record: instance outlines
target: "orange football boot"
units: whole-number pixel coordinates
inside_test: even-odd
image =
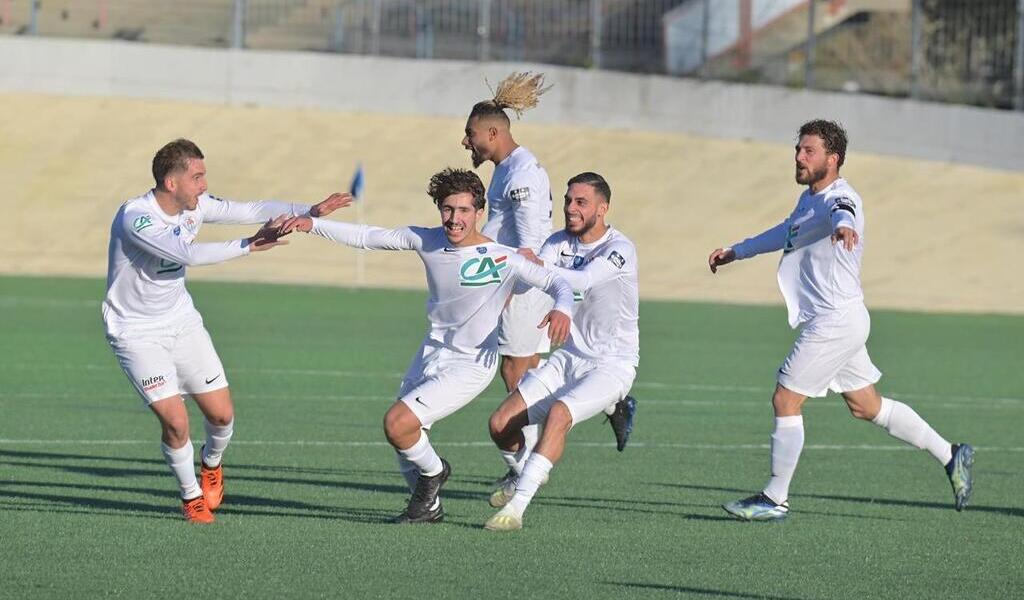
[[[203,496],[201,496],[188,500],[183,500],[183,513],[185,520],[191,523],[206,524],[213,523],[215,518]]]
[[[224,494],[223,471],[222,466],[212,467],[202,464],[200,476],[200,486],[210,511],[214,511],[221,505]]]

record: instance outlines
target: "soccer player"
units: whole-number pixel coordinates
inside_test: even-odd
[[[520,117],[523,112],[536,106],[541,95],[548,90],[542,74],[514,73],[499,83],[493,98],[476,103],[470,111],[461,145],[470,152],[474,169],[489,160],[496,165],[487,191],[488,219],[481,232],[498,243],[517,248],[528,248],[536,253],[552,231],[552,201],[548,174],[530,150],[517,144],[510,131],[510,121],[506,108]],[[514,390],[526,371],[539,365],[540,354],[550,349],[542,333],[534,326],[550,307],[550,299],[539,290],[531,290],[512,299],[504,311],[500,322],[498,350],[501,356],[501,374],[508,392]],[[631,431],[637,401],[629,398],[607,410],[620,452],[624,449]],[[506,457],[509,468],[505,476],[495,482],[498,489],[515,479],[524,464],[526,454],[537,443],[537,427],[531,425],[524,432],[524,451],[515,457]]]
[[[277,229],[284,219],[271,220],[252,237],[223,243],[195,243],[195,239],[204,222],[238,223],[261,223],[279,215],[304,213],[308,207],[272,202],[236,203],[208,195],[204,155],[193,142],[181,138],[165,145],[155,155],[151,164],[156,186],[147,193],[122,204],[112,222],[108,258],[107,292],[102,307],[107,340],[130,382],[161,423],[163,456],[179,484],[185,520],[195,523],[213,523],[213,512],[221,503],[224,495],[222,456],[233,434],[234,408],[222,364],[184,283],[186,266],[218,263],[286,243],[277,239]],[[202,453],[201,481],[197,482],[188,416],[181,394],[190,394],[205,417],[206,440]],[[350,197],[336,194],[308,211],[315,215],[326,214],[350,202]]]
[[[839,124],[824,120],[813,120],[800,127],[795,153],[796,183],[807,187],[799,197],[795,209],[781,224],[730,247],[715,249],[708,258],[711,271],[735,261],[782,249],[778,270],[778,282],[786,302],[791,327],[800,329],[792,350],[779,369],[773,403],[775,418],[771,441],[771,477],[761,493],[722,505],[727,512],[742,520],[777,520],[787,517],[789,488],[804,444],[802,406],[807,397],[824,397],[830,389],[842,395],[852,415],[883,427],[891,436],[930,453],[945,469],[954,493],[954,506],[958,512],[966,506],[972,493],[974,449],[968,444],[951,445],[908,405],[881,396],[874,386],[882,375],[870,359],[865,345],[871,324],[860,284],[860,271],[864,242],[865,217],[862,200],[847,181],[839,176],[847,148],[847,134]]]
[[[627,397],[639,362],[638,312],[639,308],[637,255],[634,244],[623,234],[604,221],[610,206],[611,190],[604,178],[596,173],[584,172],[570,179],[564,201],[565,229],[552,235],[544,244],[538,258],[526,249],[519,251],[549,268],[569,282],[576,295],[576,305],[569,338],[564,347],[553,352],[545,364],[528,372],[518,386],[490,417],[490,433],[498,448],[506,455],[516,453],[524,444],[522,430],[529,424],[543,424],[543,434],[516,480],[491,494],[491,505],[502,509],[485,523],[486,529],[500,531],[521,529],[524,510],[562,455],[569,430],[575,425],[606,410]]]
[[[490,384],[497,369],[498,319],[510,295],[526,286],[538,287],[554,298],[554,309],[539,317],[532,327],[539,329],[547,326],[552,344],[562,343],[568,333],[573,302],[572,290],[565,281],[517,254],[515,249],[493,241],[480,233],[476,224],[484,215],[485,195],[483,184],[474,172],[449,168],[431,177],[428,192],[440,212],[441,227],[411,227],[388,229],[301,217],[289,219],[282,226],[282,233],[297,230],[312,233],[355,248],[416,251],[425,266],[428,289],[427,315],[431,327],[402,381],[397,400],[384,416],[384,433],[398,455],[399,467],[412,493],[404,512],[395,519],[400,523],[440,522],[445,515],[438,493],[451,474],[451,466],[433,449],[426,431],[436,422],[464,407]]]

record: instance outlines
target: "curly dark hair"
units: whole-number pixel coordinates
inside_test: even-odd
[[[188,159],[205,159],[202,151],[191,141],[183,138],[179,138],[164,145],[155,155],[152,162],[152,172],[157,188],[163,189],[165,178],[171,173],[188,170]]]
[[[464,193],[472,194],[474,207],[478,210],[483,209],[486,203],[485,189],[481,180],[472,170],[448,168],[433,175],[430,180],[427,192],[439,208],[442,201],[453,194]]]
[[[808,135],[815,135],[822,139],[825,149],[828,154],[834,154],[838,155],[838,163],[837,167],[841,167],[844,163],[848,140],[846,131],[838,122],[821,119],[815,119],[802,125],[798,134],[798,138]]]

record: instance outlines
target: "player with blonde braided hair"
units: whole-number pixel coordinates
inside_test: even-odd
[[[520,118],[524,112],[537,107],[540,97],[552,87],[545,84],[544,74],[516,71],[491,88],[493,98],[475,103],[468,116],[462,146],[470,152],[474,168],[490,160],[495,167],[487,192],[488,218],[480,233],[499,243],[518,248],[528,248],[536,253],[552,232],[552,201],[548,174],[530,150],[517,144],[511,133],[508,110]],[[531,291],[513,297],[503,312],[499,328],[500,371],[508,393],[514,391],[525,373],[540,363],[539,353],[550,351],[547,338],[536,326],[551,307],[548,295]],[[537,427],[533,425],[523,429],[523,439],[516,453],[502,451],[502,456],[509,468],[505,476],[498,481],[495,494],[511,486],[524,464],[538,437]],[[635,400],[628,398],[608,410],[620,452],[624,447],[631,429]]]

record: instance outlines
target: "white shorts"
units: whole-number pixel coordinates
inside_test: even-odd
[[[564,349],[559,349],[552,353],[545,364],[527,372],[517,389],[527,405],[529,424],[543,423],[555,401],[561,401],[568,407],[574,425],[584,421],[600,413],[626,396],[631,388],[635,375],[635,367],[628,363],[597,363],[570,353]]]
[[[555,301],[541,289],[532,288],[521,294],[515,294],[503,311],[499,324],[498,352],[501,356],[529,357],[539,353],[547,353],[550,349],[550,341],[547,334],[547,329],[538,329],[538,325],[552,308]]]
[[[182,394],[197,394],[227,387],[228,381],[221,362],[201,319],[190,320],[183,325],[158,332],[122,332],[115,336],[108,335],[107,339],[122,369],[147,406],[159,400]]]
[[[476,357],[429,345],[423,345],[414,358],[401,384],[398,401],[406,404],[419,420],[423,427],[428,428],[434,423],[455,412],[473,400],[488,387],[496,374],[497,362],[492,352],[487,356]]]
[[[831,390],[838,393],[857,390],[876,383],[881,377],[881,373],[871,361],[865,346],[870,330],[870,318],[866,308],[862,305],[816,317],[803,325],[790,353],[778,371],[778,383],[788,389],[808,397],[823,397]]]

